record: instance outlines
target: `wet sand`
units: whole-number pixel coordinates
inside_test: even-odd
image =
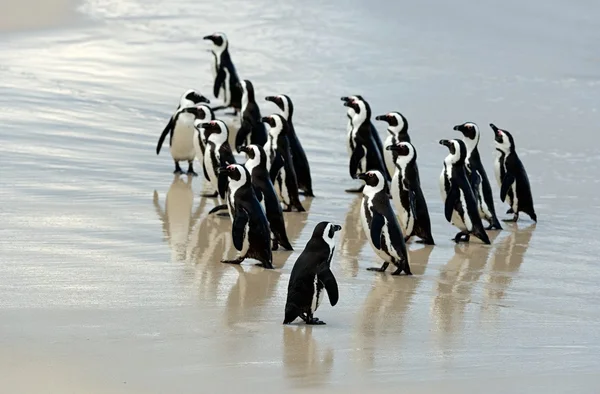
[[[208,392],[242,390],[324,392],[463,392],[595,393],[600,385],[600,298],[598,291],[599,158],[594,125],[599,124],[600,80],[593,54],[598,6],[593,2],[527,8],[519,3],[434,3],[439,15],[420,5],[351,4],[343,9],[313,1],[295,6],[227,0],[228,20],[217,20],[222,10],[217,4],[194,7],[186,0],[176,7],[156,0],[141,8],[129,1],[93,0],[84,3],[84,11],[102,23],[90,27],[47,32],[42,36],[0,36],[0,124],[0,250],[0,381],[7,392],[105,392],[128,393]],[[200,197],[205,180],[173,176],[168,150],[156,157],[155,143],[181,93],[191,87],[211,92],[210,59],[198,37],[216,30],[228,32],[233,59],[241,76],[253,80],[257,97],[287,92],[295,103],[295,126],[311,162],[316,198],[302,200],[308,212],[285,214],[293,252],[274,252],[275,271],[265,271],[248,263],[236,268],[218,262],[234,255],[228,218],[206,216],[216,201]],[[398,109],[407,116],[418,157],[423,190],[429,206],[436,246],[409,245],[413,277],[394,277],[365,270],[379,264],[362,231],[358,215],[360,197],[342,192],[354,183],[348,178],[344,110],[338,97],[359,92],[370,101],[375,114]],[[446,151],[436,143],[440,138],[457,137],[451,126],[468,120],[478,122],[482,132],[479,152],[491,177],[493,147],[489,121],[512,132],[532,183],[539,223],[524,220],[489,234],[493,245],[452,243],[455,229],[445,221],[437,183]],[[290,270],[317,223],[324,219],[343,225],[332,268],[340,287],[340,302],[333,309],[326,300],[316,314],[327,326],[281,325]],[[506,217],[495,180],[490,178],[501,217]],[[274,111],[272,104],[260,102],[263,115]],[[391,16],[402,11],[402,23]]]

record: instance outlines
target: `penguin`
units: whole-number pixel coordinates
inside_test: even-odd
[[[513,136],[510,132],[500,129],[493,124],[489,124],[495,134],[496,158],[494,164],[496,178],[500,188],[501,200],[508,203],[510,207],[508,213],[514,213],[513,219],[504,219],[505,222],[516,222],[519,217],[519,212],[523,212],[530,216],[533,221],[537,223],[537,216],[535,212],[532,194],[529,179],[523,164],[517,154]]]
[[[222,99],[223,105],[213,108],[214,111],[232,107],[234,110],[232,115],[237,115],[241,107],[242,92],[239,85],[239,78],[235,67],[230,57],[228,45],[228,39],[224,33],[216,32],[211,35],[204,36],[203,39],[208,40],[213,44],[211,50],[213,57],[213,65],[212,69],[214,81],[213,89],[213,93],[216,98]]]
[[[229,211],[232,222],[232,236],[234,247],[241,253],[235,260],[222,260],[221,263],[239,264],[247,258],[252,258],[258,260],[263,268],[273,269],[270,236],[270,227],[264,212],[258,200],[251,182],[251,175],[243,165],[237,164],[232,164],[219,168],[219,177],[225,181],[218,182],[222,186],[227,183],[227,199]]]
[[[198,92],[193,89],[190,89],[184,92],[180,98],[180,101],[177,110],[182,108],[187,107],[197,106],[202,103],[210,104],[210,100]]]
[[[363,229],[375,252],[384,262],[381,268],[371,267],[366,269],[370,271],[384,272],[391,262],[398,268],[391,275],[400,275],[403,270],[408,275],[412,275],[409,264],[408,256],[403,234],[389,200],[386,180],[380,171],[375,170],[360,174],[357,177],[365,182],[365,186],[363,190],[363,200],[361,206],[361,221],[363,225]]]
[[[370,131],[373,139],[378,148],[381,157],[383,158],[384,154],[384,148],[380,137],[375,126],[371,120],[369,120],[370,127]],[[369,105],[364,98],[360,95],[354,95],[356,96],[342,97],[342,101],[350,101],[354,99],[357,100],[362,101]],[[352,115],[350,107],[347,114],[351,120],[353,113]]]
[[[282,112],[283,117],[288,121],[288,139],[295,171],[296,173],[299,190],[306,196],[310,197],[314,197],[311,174],[309,163],[304,150],[299,140],[294,128],[292,119],[294,110],[293,104],[289,96],[281,94],[276,96],[267,96],[265,100],[275,103]]]
[[[242,102],[241,109],[242,115],[241,126],[237,133],[235,141],[235,146],[238,147],[251,144],[254,144],[263,146],[267,141],[268,137],[266,129],[264,124],[261,120],[262,118],[258,104],[256,103],[253,85],[250,80],[242,80],[239,85],[242,92]]]
[[[219,189],[219,181],[218,172],[219,168],[227,165],[236,163],[228,141],[229,134],[227,125],[221,120],[213,120],[202,125],[202,129],[206,143],[206,148],[204,152],[204,173],[205,177],[213,187],[216,192],[202,195],[205,197],[217,197]],[[222,194],[220,198],[226,198]],[[220,206],[224,209],[226,206]]]
[[[391,176],[395,173],[396,167],[396,161],[398,154],[398,150],[389,149],[389,147],[398,145],[401,142],[411,142],[408,132],[408,122],[404,115],[398,112],[391,112],[384,115],[378,115],[375,119],[379,121],[384,121],[388,123],[388,128],[387,130],[389,134],[384,143],[384,150],[383,157],[388,171]]]
[[[406,242],[413,236],[417,236],[422,239],[415,242],[431,245],[434,245],[434,241],[431,231],[431,224],[427,205],[420,184],[420,180],[417,165],[416,167],[417,154],[416,150],[410,142],[401,142],[395,145],[387,146],[387,150],[395,152],[396,158],[395,164],[397,169],[395,172],[391,182],[391,196],[397,212],[400,218],[399,222],[401,226]]]
[[[380,171],[384,176],[385,181],[389,182],[390,178],[382,158],[375,142],[371,134],[370,122],[371,112],[369,105],[364,101],[356,99],[350,99],[343,104],[353,110],[352,123],[352,129],[349,134],[348,145],[351,152],[349,167],[350,176],[355,180],[358,173],[364,173],[369,170]],[[359,192],[361,188],[357,189],[348,189],[347,192]]]
[[[288,125],[286,120],[280,114],[275,114],[270,116],[262,118],[262,122],[269,124],[269,138],[264,147],[267,157],[267,168],[269,169],[271,178],[281,201],[286,207],[283,211],[291,212],[292,208],[296,208],[298,212],[305,212],[299,198],[297,179],[291,156],[288,139],[287,140]]]
[[[174,174],[182,174],[183,172],[179,165],[179,161],[188,161],[188,169],[187,174],[197,176],[193,168],[193,161],[197,154],[194,139],[196,132],[194,125],[194,121],[199,114],[198,108],[194,106],[184,107],[180,107],[173,115],[159,137],[156,149],[156,154],[159,155],[161,149],[166,136],[169,135],[170,151],[175,164]]]
[[[466,174],[465,165],[467,150],[465,143],[460,140],[452,139],[454,140],[440,140],[439,144],[446,146],[450,152],[446,157],[444,161],[444,166],[440,176],[440,191],[442,199],[445,204],[445,214],[446,220],[461,230],[453,240],[457,243],[463,241],[468,243],[471,233],[486,244],[490,244],[489,238],[484,229],[478,210],[478,206],[470,184]]]
[[[206,142],[202,130],[202,124],[215,120],[215,116],[210,106],[205,104],[197,105],[198,114],[194,122],[195,133],[194,142],[194,146],[196,153],[196,157],[203,165],[203,158]]]
[[[255,190],[255,193],[265,212],[273,235],[272,242],[273,245],[272,250],[278,250],[279,244],[285,249],[291,251],[293,249],[288,239],[285,226],[282,209],[267,169],[267,156],[262,146],[251,144],[252,145],[238,147],[238,151],[246,154],[248,159],[244,165],[251,175],[251,182]]]
[[[490,225],[485,230],[502,230],[502,227],[496,215],[492,190],[485,170],[480,158],[478,147],[480,136],[479,127],[474,122],[467,122],[460,125],[454,126],[454,130],[461,132],[463,135],[463,141],[467,148],[467,156],[465,161],[465,165],[467,176],[471,184],[478,206],[478,211],[481,218],[489,222]]]
[[[296,261],[292,269],[288,286],[288,291],[283,324],[289,324],[299,317],[310,325],[322,325],[327,324],[312,315],[318,309],[323,297],[323,288],[327,291],[331,306],[335,306],[339,298],[338,286],[330,267],[335,248],[335,235],[342,227],[329,222],[323,221],[316,226],[311,237],[306,246]]]

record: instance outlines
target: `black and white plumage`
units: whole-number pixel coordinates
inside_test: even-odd
[[[208,180],[215,191],[212,193],[204,194],[205,197],[217,197],[219,189],[219,178],[218,174],[219,168],[227,165],[236,163],[235,159],[231,150],[228,140],[229,133],[227,125],[222,120],[214,120],[202,124],[202,130],[206,144],[203,161],[204,161],[204,176]],[[220,198],[226,198],[222,194]]]
[[[288,250],[293,250],[287,235],[281,205],[278,199],[267,168],[267,156],[262,146],[251,144],[247,146],[238,147],[238,151],[246,153],[248,159],[244,165],[251,175],[251,181],[258,199],[266,214],[272,234],[273,250],[277,250],[279,245]]]
[[[485,229],[490,230],[494,229],[502,230],[502,227],[496,215],[492,190],[484,167],[482,163],[478,149],[478,145],[480,138],[480,134],[478,126],[472,122],[467,122],[460,125],[455,125],[454,130],[461,132],[463,135],[463,141],[467,148],[467,157],[465,161],[466,172],[478,204],[478,211],[481,218],[489,222],[490,226]]]
[[[489,124],[495,133],[496,158],[494,164],[495,173],[498,184],[500,187],[501,200],[508,203],[510,207],[508,213],[514,213],[514,217],[503,221],[517,221],[519,217],[519,212],[523,212],[530,216],[532,220],[537,221],[530,184],[527,173],[520,159],[517,154],[513,136],[508,131],[497,128],[494,124]]]
[[[268,137],[266,129],[262,119],[260,109],[255,99],[255,94],[253,84],[248,80],[242,80],[239,85],[242,92],[242,101],[241,112],[242,110],[241,126],[237,133],[235,143],[236,148],[244,145],[254,144],[263,146],[267,141]]]
[[[288,128],[287,122],[280,114],[274,114],[262,119],[269,127],[268,133],[269,137],[264,149],[267,155],[267,167],[280,200],[285,206],[284,211],[291,212],[293,207],[300,212],[305,211],[300,201],[299,196],[297,180],[287,136]]]
[[[287,134],[293,162],[298,184],[298,188],[307,196],[314,197],[312,186],[312,181],[309,163],[305,152],[295,131],[292,118],[293,118],[294,108],[293,103],[288,95],[283,95],[271,96],[267,96],[265,100],[270,101],[276,104],[278,108],[282,111],[282,115],[288,123],[288,132]]]
[[[384,262],[381,268],[370,267],[366,270],[384,272],[391,262],[398,268],[391,275],[400,275],[403,270],[408,275],[412,275],[409,264],[408,256],[403,234],[389,199],[386,181],[380,171],[369,171],[357,176],[366,183],[363,192],[363,199],[361,207],[361,221],[363,225],[363,229],[375,252]]]
[[[408,121],[400,112],[391,112],[384,115],[378,115],[375,119],[379,121],[385,121],[388,125],[387,131],[389,135],[387,137],[384,142],[384,150],[383,155],[387,170],[392,177],[395,172],[396,166],[396,160],[398,155],[397,151],[388,149],[389,147],[398,145],[401,142],[411,142],[408,132]]]
[[[478,210],[478,205],[466,173],[465,164],[467,153],[467,149],[465,143],[460,140],[452,139],[454,140],[440,140],[439,143],[445,146],[450,150],[444,161],[444,166],[440,176],[440,193],[445,205],[445,216],[448,221],[461,231],[455,236],[454,241],[458,243],[462,241],[469,242],[471,233],[486,244],[490,244],[489,238],[484,229]]]
[[[269,223],[255,193],[250,174],[243,165],[232,164],[219,169],[219,176],[223,179],[220,183],[221,187],[227,184],[227,203],[232,223],[232,236],[234,247],[240,252],[239,257],[233,260],[223,260],[222,263],[239,264],[246,258],[252,258],[258,260],[261,266],[268,269],[273,269]]]
[[[203,37],[204,40],[209,40],[212,44],[211,50],[213,57],[213,65],[212,69],[214,81],[213,88],[213,93],[215,97],[221,99],[223,103],[221,106],[212,109],[217,110],[232,107],[235,115],[241,108],[241,103],[242,93],[239,84],[239,78],[235,67],[230,56],[227,37],[224,33],[216,32],[211,35]]]
[[[349,173],[352,178],[356,179],[357,174],[372,170],[381,172],[384,176],[385,181],[388,182],[390,178],[382,156],[375,141],[372,136],[370,119],[371,117],[371,111],[369,105],[365,101],[357,99],[350,99],[344,102],[344,105],[352,109],[351,129],[348,135],[348,151],[350,154]],[[362,190],[362,186],[358,189],[348,189],[347,192],[358,192]]]
[[[327,291],[331,305],[335,307],[339,298],[338,286],[330,267],[331,262],[335,249],[335,236],[342,226],[323,221],[316,225],[311,238],[293,266],[288,286],[288,291],[283,324],[289,324],[299,317],[308,324],[315,325],[326,324],[313,315],[318,308],[324,296],[323,290]]]
[[[405,241],[416,235],[422,239],[415,242],[433,245],[434,241],[431,231],[431,224],[427,204],[420,185],[420,179],[417,164],[417,152],[413,145],[409,142],[399,142],[398,144],[389,146],[385,149],[395,152],[396,157],[395,162],[396,170],[391,182],[391,192],[392,200],[396,208],[403,234],[405,235]]]
[[[204,135],[202,131],[202,125],[216,119],[211,107],[205,104],[197,105],[198,112],[196,118],[194,122],[195,132],[194,142],[194,146],[196,153],[196,157],[200,162],[203,166],[204,161],[203,159],[204,155],[204,151],[206,146],[206,141]]]
[[[196,151],[194,139],[197,134],[194,126],[194,122],[199,113],[198,108],[194,106],[182,107],[181,105],[171,117],[168,123],[162,132],[159,138],[156,149],[156,154],[159,154],[165,139],[169,135],[170,152],[175,164],[175,174],[179,174],[183,173],[179,165],[179,161],[188,161],[188,174],[196,176],[193,167],[193,161],[196,156]]]

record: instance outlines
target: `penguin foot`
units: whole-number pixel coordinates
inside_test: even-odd
[[[216,198],[218,196],[218,192],[215,191],[214,193],[206,193],[200,194],[201,197],[214,198]]]
[[[458,232],[460,233],[457,233],[453,240],[454,240],[455,243],[464,242],[469,242],[470,238],[470,234],[462,232]]]
[[[307,325],[324,325],[327,324],[323,321],[322,321],[315,317],[312,318],[306,320],[306,322]]]
[[[513,218],[507,219],[503,219],[504,222],[517,222],[519,217],[519,215],[520,214],[516,213]]]
[[[181,168],[177,162],[175,164],[175,170],[172,172],[175,174],[183,174],[183,172]]]
[[[345,192],[350,193],[361,193],[363,190],[364,189],[364,185],[363,185],[358,188],[354,189],[345,189]]]
[[[197,177],[198,175],[195,171],[191,170],[192,171],[188,170],[187,173],[188,176],[192,176]]]
[[[367,268],[368,271],[381,272],[385,272],[389,264],[390,263],[385,262],[380,268],[372,267]]]
[[[246,258],[244,257],[240,257],[233,260],[221,260],[221,263],[228,264],[233,264],[237,265],[241,264],[241,262]]]

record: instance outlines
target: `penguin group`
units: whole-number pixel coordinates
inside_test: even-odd
[[[187,174],[195,177],[194,162],[198,159],[209,188],[202,196],[218,200],[209,215],[227,209],[231,224],[231,238],[239,257],[222,263],[240,264],[248,257],[265,269],[273,269],[273,250],[293,251],[286,231],[284,213],[306,211],[299,196],[315,197],[308,159],[293,125],[294,104],[287,94],[267,96],[264,100],[274,104],[280,112],[263,117],[252,81],[239,77],[229,52],[229,41],[224,33],[217,32],[203,37],[211,45],[213,82],[213,96],[222,102],[213,108],[208,98],[191,89],[182,94],[178,106],[160,135],[156,149],[158,155],[168,135],[171,156],[175,165],[174,174],[184,174],[179,162],[188,162]],[[369,271],[385,272],[391,263],[395,269],[391,275],[411,274],[406,244],[414,237],[419,244],[434,245],[428,206],[422,190],[417,161],[417,148],[410,142],[408,119],[398,111],[375,116],[375,121],[386,122],[388,135],[383,143],[373,122],[371,106],[361,95],[341,97],[348,118],[346,139],[350,178],[361,181],[360,187],[345,189],[350,193],[362,193],[360,216],[363,230],[376,255],[383,261],[381,267],[369,267]],[[478,150],[480,135],[478,126],[471,121],[453,127],[463,137],[438,141],[448,149],[438,181],[446,220],[459,230],[453,239],[457,243],[470,241],[472,235],[486,245],[491,243],[486,231],[503,229],[495,211],[493,193]],[[288,287],[284,324],[289,324],[299,317],[307,324],[325,324],[314,316],[326,290],[331,306],[336,305],[339,297],[337,283],[330,268],[340,225],[324,221],[317,224],[309,241],[293,266]],[[537,222],[529,180],[523,164],[517,154],[512,133],[490,124],[494,137],[496,151],[494,170],[502,201],[510,205],[507,213],[515,216],[504,221],[518,221],[520,213],[525,213]],[[216,117],[215,112],[231,108],[231,115],[238,116],[240,125],[235,135],[235,151],[230,145],[230,131],[226,122]],[[245,163],[239,163],[234,153],[245,156]]]

